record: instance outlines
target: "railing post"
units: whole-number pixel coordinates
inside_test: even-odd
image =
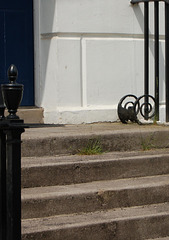
[[[165,75],[166,81],[166,122],[169,122],[169,3],[165,2],[165,73],[166,77]]]
[[[0,131],[0,214],[0,239],[5,240],[6,240],[6,137],[5,133],[1,130]]]
[[[144,60],[144,90],[144,94],[147,95],[149,94],[149,4],[150,3],[146,2],[144,4],[144,55],[145,53]],[[145,119],[148,120],[148,97],[145,97]]]
[[[154,120],[158,121],[159,119],[159,2],[154,2],[154,20],[155,28],[154,26],[155,32],[155,43],[154,47],[155,57],[155,96],[156,102],[155,117],[156,119]]]
[[[7,213],[7,240],[21,240],[21,133],[24,132],[24,128],[19,126],[18,127],[14,126],[13,128],[12,124],[13,125],[11,122],[11,126],[5,131],[7,139],[6,143],[6,154],[7,160],[6,164],[7,168],[6,179],[6,187]]]
[[[23,121],[16,114],[18,108],[22,98],[23,90],[23,84],[17,84],[16,81],[18,72],[15,66],[12,64],[8,71],[8,75],[10,82],[9,84],[2,84],[1,86],[2,94],[4,102],[7,107],[9,114],[5,119],[4,114],[4,108],[3,103],[0,107],[0,209],[1,213],[0,220],[0,240],[21,240],[21,135],[24,131],[25,125]]]

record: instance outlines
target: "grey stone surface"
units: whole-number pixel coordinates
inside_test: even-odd
[[[93,212],[101,210],[111,209],[116,208],[138,206],[159,203],[167,202],[169,198],[169,185],[168,187],[169,179],[169,175],[157,176],[140,178],[104,181],[98,181],[89,183],[77,184],[62,186],[54,186],[39,188],[30,188],[22,190],[22,218],[37,218],[50,216],[54,215],[65,214],[70,214],[84,212]]]
[[[45,156],[43,155],[51,156],[59,154],[74,154],[79,152],[79,150],[86,146],[90,139],[94,139],[99,140],[101,144],[104,151],[130,151],[147,149],[152,148],[156,149],[161,148],[169,148],[169,126],[159,125],[144,125],[132,124],[110,123],[96,123],[98,124],[70,125],[60,126],[54,127],[50,127],[34,128],[26,129],[26,132],[22,136],[23,141],[22,148],[22,156]]]
[[[164,174],[169,174],[169,151],[165,149],[166,150],[127,152],[122,153],[115,152],[92,156],[77,156],[79,155],[68,156],[38,157],[34,158],[22,158],[22,187],[37,187],[53,185],[68,184],[88,182],[95,181],[116,179],[125,178],[157,175]]]
[[[127,240],[158,239],[165,240],[169,239],[169,126],[149,125],[140,126],[136,124],[130,124],[124,125],[120,123],[101,123],[96,124],[34,128],[27,129],[22,136],[23,141],[22,150],[22,240]],[[90,156],[72,155],[79,152],[80,149],[86,146],[90,139],[99,139],[105,153],[101,155]]]
[[[149,237],[156,237],[160,234],[169,234],[168,222],[169,220],[169,203],[164,203],[166,204],[150,205],[151,206],[138,207],[119,209],[85,214],[71,215],[64,215],[38,219],[26,220],[22,220],[22,226],[23,240],[30,239],[34,239],[67,240],[89,240],[87,239],[96,240],[101,240],[105,239],[108,240],[112,239],[119,240],[126,240],[124,239],[136,240],[145,239]]]

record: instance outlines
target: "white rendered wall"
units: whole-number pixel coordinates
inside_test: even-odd
[[[58,123],[67,124],[86,123],[104,121],[115,121],[118,119],[117,114],[117,105],[120,99],[125,95],[130,93],[140,97],[144,92],[144,48],[143,36],[144,28],[144,4],[133,5],[127,0],[40,0],[35,0],[34,6],[35,10],[35,35],[40,37],[35,39],[35,73],[36,71],[35,95],[36,105],[44,108],[45,123]],[[160,104],[161,119],[165,118],[163,112],[165,99],[164,68],[164,4],[161,2],[160,7]],[[154,80],[154,67],[153,63],[154,59],[153,32],[153,4],[150,5],[150,78],[153,83]],[[154,88],[152,82],[150,88],[150,93],[154,95]]]

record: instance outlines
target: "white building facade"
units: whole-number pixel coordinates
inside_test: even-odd
[[[44,123],[71,124],[75,124],[97,122],[118,121],[117,106],[120,99],[127,94],[133,94],[139,97],[144,94],[144,7],[143,3],[132,5],[126,0],[34,0],[34,55],[35,77],[35,105],[44,109]],[[165,121],[165,32],[164,3],[160,2],[160,41],[159,45],[160,67],[160,121]],[[154,95],[154,6],[152,2],[150,5],[150,47],[149,51],[150,61],[150,94]]]

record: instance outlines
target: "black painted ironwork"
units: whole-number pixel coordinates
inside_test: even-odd
[[[169,3],[166,2],[165,5],[165,67],[166,83],[166,122],[169,122]]]
[[[126,123],[130,120],[132,122],[138,122],[137,115],[135,111],[134,110],[134,106],[135,102],[137,99],[138,98],[134,95],[130,94],[125,96],[119,101],[118,108],[118,114],[119,118],[122,123]]]
[[[155,105],[155,114],[152,115],[155,117],[155,120],[159,120],[159,2],[162,1],[165,3],[165,75],[166,81],[165,79],[166,85],[166,122],[169,122],[169,66],[169,13],[169,0],[131,0],[132,5],[133,4],[144,3],[144,103],[145,101],[144,108],[144,114],[140,114],[145,117],[143,118],[146,120],[150,119],[149,112],[151,108],[151,104],[149,102],[150,98],[149,91],[149,2],[154,2],[154,39],[155,41],[154,48],[155,58],[154,56],[155,76],[154,82],[155,90],[154,97],[151,96],[151,99],[154,99]],[[142,98],[141,96],[139,99]]]
[[[134,122],[140,124],[142,124],[143,123],[139,120],[138,115],[142,116],[145,120],[151,119],[155,116],[156,102],[155,98],[150,95],[143,95],[138,98],[135,95],[129,94],[125,96],[119,101],[118,108],[118,116],[120,120],[122,123],[126,123],[129,121]],[[144,100],[147,99],[147,101]]]
[[[150,119],[151,119],[155,116],[156,102],[155,98],[153,96],[149,95],[143,95],[138,98],[137,99],[134,104],[133,108],[135,113],[136,113],[136,116],[139,112],[143,118],[147,120]],[[145,101],[145,99],[146,97],[147,101]]]
[[[145,2],[144,5],[144,86],[145,102],[145,113],[144,115],[146,120],[148,120],[148,109],[146,107],[148,107],[148,100],[147,96],[149,93],[149,2]]]
[[[131,0],[130,2],[133,4],[137,4],[143,2],[158,2],[162,1],[168,3],[169,3],[169,0]]]
[[[11,65],[8,71],[8,76],[11,83],[2,85],[2,93],[3,99],[5,104],[8,109],[9,115],[5,118],[3,112],[0,121],[0,209],[1,213],[0,220],[0,239],[7,240],[21,240],[21,135],[24,131],[25,125],[23,120],[19,119],[19,118],[16,114],[17,110],[22,98],[23,89],[23,85],[16,83],[17,74],[17,70],[15,66]]]
[[[6,106],[8,110],[9,114],[7,117],[9,119],[19,119],[19,118],[16,114],[18,108],[21,102],[23,94],[23,85],[21,84],[16,83],[16,80],[18,76],[18,72],[16,67],[13,65],[12,64],[8,70],[8,76],[10,83],[8,84],[2,84],[1,86],[3,99]]]
[[[0,239],[2,239],[6,240],[6,136],[2,129],[1,131],[0,129],[0,214]]]
[[[155,43],[154,48],[155,58],[154,62],[155,60],[154,66],[155,64],[155,98],[157,103],[159,103],[159,2],[154,2],[154,20],[155,28],[154,26],[155,38]],[[155,115],[156,113],[156,120],[159,120],[159,104],[156,104]]]

